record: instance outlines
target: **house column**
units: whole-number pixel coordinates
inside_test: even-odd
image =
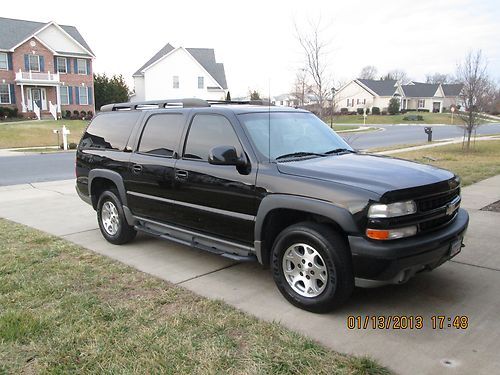
[[[20,87],[21,91],[22,107],[22,112],[25,113],[26,113],[25,95],[24,90],[24,86],[21,82]]]
[[[58,85],[56,85],[56,94],[57,108],[57,112],[60,113],[61,113],[61,107],[60,102],[61,104],[60,91],[60,86]]]

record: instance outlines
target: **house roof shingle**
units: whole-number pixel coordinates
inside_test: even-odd
[[[227,89],[227,84],[224,67],[223,63],[218,63],[216,62],[214,49],[206,48],[186,48],[186,49],[218,83],[223,89]],[[143,74],[142,71],[152,64],[176,48],[168,43],[133,74],[135,76],[139,76]]]
[[[397,80],[382,80],[360,79],[356,79],[361,83],[379,96],[391,96],[396,92],[396,88]]]
[[[464,85],[461,83],[457,83],[459,84],[442,84],[442,86],[445,96],[456,96],[460,95],[460,93]]]
[[[21,42],[35,33],[48,23],[15,19],[0,17],[0,49],[9,50]],[[58,25],[67,33],[81,45],[91,53],[93,54],[93,52],[79,32],[74,26],[64,25]]]
[[[402,85],[402,88],[406,97],[413,97],[417,98],[422,97],[434,97],[439,86],[439,84],[432,84],[416,82],[412,82],[414,84]]]

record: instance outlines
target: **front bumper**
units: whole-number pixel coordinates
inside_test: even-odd
[[[455,255],[450,255],[450,248],[451,244],[462,238],[466,231],[469,220],[468,212],[460,208],[455,220],[444,228],[427,234],[408,238],[390,241],[376,241],[357,236],[349,236],[348,238],[353,260],[354,274],[356,278],[356,285],[366,287],[405,282],[417,272],[434,269]]]

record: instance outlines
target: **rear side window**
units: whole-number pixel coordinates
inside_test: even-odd
[[[107,149],[124,150],[131,132],[141,113],[133,111],[129,112],[114,112],[107,114],[103,114],[96,116],[89,126],[80,143],[80,149],[86,149],[92,148],[97,149]]]
[[[186,143],[184,154],[184,158],[208,161],[208,155],[211,148],[218,146],[234,146],[239,154],[242,149],[239,141],[230,123],[225,117],[218,115],[196,115],[192,122]]]
[[[146,124],[141,137],[139,148],[139,152],[168,157],[172,157],[175,148],[179,141],[184,122],[183,114],[160,114],[151,116]]]

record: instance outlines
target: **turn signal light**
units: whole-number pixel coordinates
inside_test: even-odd
[[[402,238],[412,236],[417,233],[417,226],[409,226],[407,227],[399,228],[386,230],[376,229],[366,229],[366,237],[377,240],[389,240]]]
[[[385,240],[389,239],[389,231],[387,230],[381,230],[371,229],[367,229],[366,232],[367,237],[372,239],[381,240]]]

